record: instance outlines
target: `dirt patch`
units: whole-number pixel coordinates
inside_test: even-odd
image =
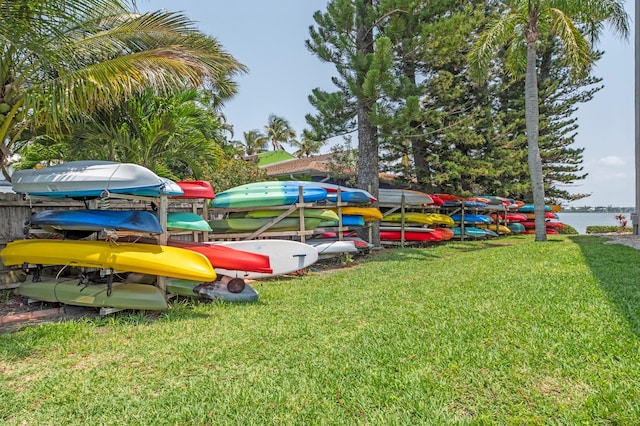
[[[22,327],[26,325],[34,325],[52,321],[69,320],[94,317],[100,316],[98,309],[84,307],[63,305],[59,303],[45,302],[37,301],[29,303],[20,296],[15,294],[13,290],[2,290],[0,293],[0,332],[4,332],[14,330]]]

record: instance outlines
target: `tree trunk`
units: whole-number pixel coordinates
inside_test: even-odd
[[[535,241],[543,242],[547,240],[545,220],[545,195],[543,179],[542,162],[538,143],[539,133],[539,105],[536,66],[537,53],[534,41],[530,41],[527,45],[527,65],[525,85],[525,113],[527,137],[528,149],[528,163],[533,196],[535,219]]]
[[[357,102],[358,138],[358,187],[371,192],[374,197],[378,198],[379,188],[379,165],[377,129],[371,121],[370,116],[375,100],[359,96]],[[359,7],[357,13],[361,16],[357,17],[358,26],[356,40],[356,48],[359,54],[363,56],[374,53],[374,41],[372,29],[368,27],[367,22],[368,11],[372,4],[372,0],[365,0],[362,7]],[[377,247],[380,246],[379,226],[377,222],[372,222],[372,237],[370,243]],[[360,85],[364,84],[366,74],[368,70],[360,69],[358,79]]]

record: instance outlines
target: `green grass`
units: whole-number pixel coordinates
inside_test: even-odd
[[[392,249],[346,270],[257,283],[261,301],[251,305],[180,303],[156,319],[136,313],[99,319],[39,325],[0,335],[0,423],[11,425],[160,424],[395,425],[438,424],[634,424],[640,416],[640,338],[640,252],[629,247],[603,244],[604,239],[588,236],[551,236],[549,243],[535,243],[528,237],[511,237],[492,242],[460,242],[423,249]]]

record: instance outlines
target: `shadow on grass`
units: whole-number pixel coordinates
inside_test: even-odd
[[[491,248],[499,248],[516,244],[507,240],[501,240],[497,239],[495,240],[472,240],[456,241],[450,244],[450,246],[453,250],[463,252],[467,252],[481,250]]]
[[[94,308],[87,308],[84,314],[80,312],[82,307],[69,307],[74,309],[75,315],[43,321],[33,322],[24,322],[0,329],[0,358],[6,361],[25,359],[53,344],[57,335],[61,335],[65,338],[71,338],[75,331],[87,326],[94,327],[98,330],[108,327],[119,327],[152,325],[159,322],[176,322],[195,319],[205,319],[215,315],[215,311],[203,312],[202,307],[226,309],[246,309],[250,306],[266,305],[263,301],[247,303],[230,302],[184,297],[177,297],[169,302],[170,309],[166,311],[148,311],[126,310],[119,311],[106,315],[102,315]]]
[[[387,248],[374,251],[362,260],[368,263],[371,262],[400,261],[410,259],[425,259],[423,260],[441,258],[441,256],[435,253],[429,248],[405,248],[395,247],[393,248]]]
[[[581,235],[569,237],[580,247],[587,264],[598,281],[602,289],[621,315],[625,318],[634,334],[640,335],[640,250],[620,244],[604,244],[608,240],[602,237]]]

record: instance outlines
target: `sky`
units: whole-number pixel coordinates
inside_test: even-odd
[[[309,38],[308,27],[314,24],[313,13],[318,10],[324,10],[328,0],[273,0],[269,1],[247,0],[180,0],[138,0],[138,8],[142,11],[164,9],[183,13],[193,20],[201,31],[216,38],[225,50],[249,68],[249,72],[236,78],[239,87],[238,94],[226,103],[223,112],[234,128],[234,137],[241,140],[244,132],[254,129],[263,130],[270,114],[275,114],[288,120],[294,130],[300,135],[306,127],[305,115],[314,111],[308,101],[308,96],[315,87],[333,91],[330,79],[334,72],[333,66],[322,62],[306,49],[304,42]],[[579,127],[574,148],[584,148],[583,165],[587,178],[573,186],[563,188],[572,193],[592,193],[590,197],[571,203],[572,206],[623,206],[630,207],[635,205],[634,102],[634,1],[628,1],[625,6],[630,18],[631,32],[627,40],[621,39],[606,29],[597,47],[606,53],[596,66],[594,74],[603,79],[604,88],[597,93],[592,101],[580,105],[576,114]]]

